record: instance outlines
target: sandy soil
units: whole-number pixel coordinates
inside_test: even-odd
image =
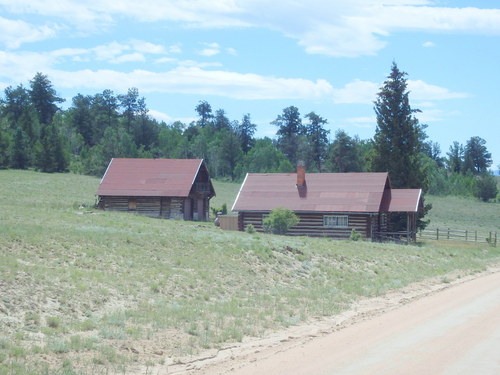
[[[224,374],[238,375],[271,374],[275,375],[336,374],[500,374],[500,266],[483,273],[456,278],[450,276],[413,284],[405,288],[382,297],[360,301],[349,311],[331,318],[292,328],[261,339],[248,339],[241,343],[216,351],[210,351],[198,357],[186,358],[148,370],[155,374],[201,374],[205,375]]]

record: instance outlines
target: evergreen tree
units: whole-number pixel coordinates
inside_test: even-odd
[[[377,119],[377,125],[374,138],[374,146],[371,163],[371,168],[376,172],[389,171],[392,188],[421,188],[427,192],[428,186],[427,175],[421,155],[423,143],[426,137],[423,128],[413,114],[420,111],[411,108],[409,101],[409,94],[407,90],[406,73],[399,70],[395,62],[393,63],[390,74],[377,95],[374,108]],[[392,231],[398,231],[406,228],[406,215],[394,213],[390,215],[390,226]],[[417,222],[419,228],[425,227],[428,222],[422,219],[431,208],[431,205],[426,205],[419,215]]]
[[[234,182],[235,176],[235,172],[237,164],[241,158],[243,154],[238,136],[232,131],[226,129],[223,133],[221,137],[220,148],[220,157],[224,166],[226,167],[227,172]]]
[[[94,144],[93,124],[92,101],[92,97],[79,94],[72,99],[73,105],[68,111],[70,115],[70,121],[74,128],[82,137],[86,146],[93,146]]]
[[[278,127],[277,136],[278,136],[277,143],[278,149],[282,151],[283,153],[293,165],[296,165],[298,161],[298,155],[299,137],[305,133],[305,131],[298,108],[293,106],[291,106],[284,109],[282,114],[277,117],[271,124]]]
[[[230,121],[226,115],[224,110],[222,109],[217,109],[215,113],[213,125],[214,125],[215,130],[220,131],[225,129],[226,130],[231,129],[231,125]]]
[[[43,172],[66,172],[69,164],[67,156],[64,149],[63,140],[56,127],[52,124],[47,124],[42,130],[41,138],[35,145],[35,165],[37,169]]]
[[[213,117],[211,105],[206,101],[200,101],[196,107],[195,108],[195,109],[198,114],[200,118],[197,122],[197,125],[203,128],[211,124]]]
[[[256,125],[251,122],[250,114],[245,114],[242,120],[237,129],[237,133],[240,139],[241,147],[244,153],[248,153],[249,150],[254,146],[255,142],[253,136],[256,130]]]
[[[10,157],[10,167],[16,169],[27,169],[29,162],[28,153],[26,145],[26,137],[24,132],[19,126],[15,131]]]
[[[9,164],[9,154],[8,152],[9,148],[9,144],[7,136],[7,132],[6,132],[2,130],[1,125],[0,127],[0,169],[3,169],[8,168]]]
[[[39,120],[42,125],[46,125],[51,123],[54,115],[60,109],[56,104],[64,102],[64,99],[57,96],[56,92],[47,76],[41,73],[37,73],[34,78],[30,82],[30,90],[29,92],[31,101],[36,111]]]
[[[311,158],[317,170],[317,171],[321,171],[323,163],[325,159],[328,145],[328,138],[329,130],[324,129],[324,127],[328,122],[327,120],[321,117],[314,112],[311,112],[305,116],[310,122],[305,126],[305,133],[307,138],[310,145]]]
[[[119,111],[119,103],[118,99],[111,90],[104,90],[102,94],[97,94],[93,96],[91,111],[93,119],[92,130],[93,137],[92,144],[95,145],[101,141],[105,131],[108,127],[112,127],[116,128],[118,125]]]
[[[448,157],[446,161],[447,166],[448,170],[454,173],[460,173],[463,171],[464,157],[464,151],[463,146],[456,141],[454,141],[452,145],[451,145],[447,154]]]
[[[494,176],[488,173],[484,173],[477,177],[475,196],[485,202],[489,201],[497,196],[498,192],[497,182]]]
[[[139,110],[139,92],[137,88],[129,88],[127,94],[118,96],[118,99],[123,110],[122,115],[125,120],[126,131],[130,134],[132,134],[133,128],[133,123]]]
[[[422,150],[423,141],[426,137],[422,127],[413,115],[420,110],[412,109],[409,103],[409,94],[407,90],[406,73],[399,70],[395,62],[393,63],[390,75],[378,93],[374,108],[377,119],[377,125],[374,140],[374,153],[372,161],[373,171],[380,172],[385,171],[389,172],[393,188],[420,188],[427,189],[427,179],[420,154]]]
[[[492,163],[491,153],[487,150],[486,146],[486,141],[478,136],[470,138],[467,142],[465,146],[464,153],[464,172],[470,172],[476,175],[486,173],[488,169]]]
[[[327,161],[327,170],[334,172],[339,172],[343,173],[348,172],[358,172],[362,171],[361,151],[358,140],[349,136],[345,131],[340,129],[335,134],[335,138],[329,147]]]

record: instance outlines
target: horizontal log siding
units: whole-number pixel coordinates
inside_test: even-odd
[[[155,197],[131,197],[130,199],[135,199],[136,205],[136,210],[130,210],[129,207],[129,197],[105,196],[101,196],[101,204],[105,210],[127,212],[133,212],[150,217],[183,220],[183,206],[184,200],[183,198]]]
[[[137,205],[136,212],[139,214],[150,217],[159,218],[161,209],[161,199],[158,197],[137,197],[136,199]]]
[[[128,197],[120,197],[102,196],[101,198],[104,203],[103,207],[104,207],[105,210],[118,211],[129,211]]]
[[[167,197],[162,197],[161,200],[161,218],[168,219],[170,218],[171,210],[171,198]]]
[[[170,219],[182,220],[184,217],[183,210],[184,212],[184,199],[182,198],[171,198],[170,211]]]
[[[288,233],[290,235],[301,235],[325,237],[344,238],[349,238],[353,229],[360,233],[362,237],[369,237],[369,214],[320,213],[298,213],[300,220],[299,224],[296,226],[291,228]],[[268,212],[241,212],[242,228],[243,230],[248,224],[252,224],[256,230],[262,232],[262,215]],[[345,228],[324,227],[323,223],[323,215],[349,215],[349,226]]]

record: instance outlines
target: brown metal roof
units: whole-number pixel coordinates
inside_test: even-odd
[[[301,188],[296,186],[298,176],[294,173],[288,174],[277,173],[267,174],[248,173],[232,208],[233,211],[268,211],[278,207],[285,207],[294,211],[311,212],[377,212],[381,210],[382,199],[384,195],[390,188],[388,173],[310,173],[305,175],[305,187]]]
[[[388,209],[389,212],[417,212],[421,203],[421,199],[422,189],[391,189],[391,197]]]
[[[101,196],[163,196],[184,197],[188,196],[199,170],[204,165],[202,159],[141,159],[113,158],[110,163],[101,181],[97,194]]]

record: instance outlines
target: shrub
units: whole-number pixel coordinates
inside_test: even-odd
[[[245,231],[250,234],[252,234],[256,232],[255,228],[254,228],[253,224],[249,224],[245,227]]]
[[[222,207],[212,207],[211,210],[214,217],[216,217],[218,212],[221,212],[222,215],[226,215],[227,213],[227,204],[223,202]]]
[[[350,235],[350,239],[353,241],[357,241],[361,238],[361,234],[358,232],[357,232],[355,228],[353,228]]]
[[[279,207],[272,210],[269,216],[263,220],[263,226],[265,231],[277,234],[283,234],[287,233],[290,228],[298,224],[300,220],[296,214],[292,211],[288,209]]]
[[[496,180],[494,176],[490,174],[483,174],[477,178],[476,189],[475,196],[485,202],[497,196],[498,192]]]

